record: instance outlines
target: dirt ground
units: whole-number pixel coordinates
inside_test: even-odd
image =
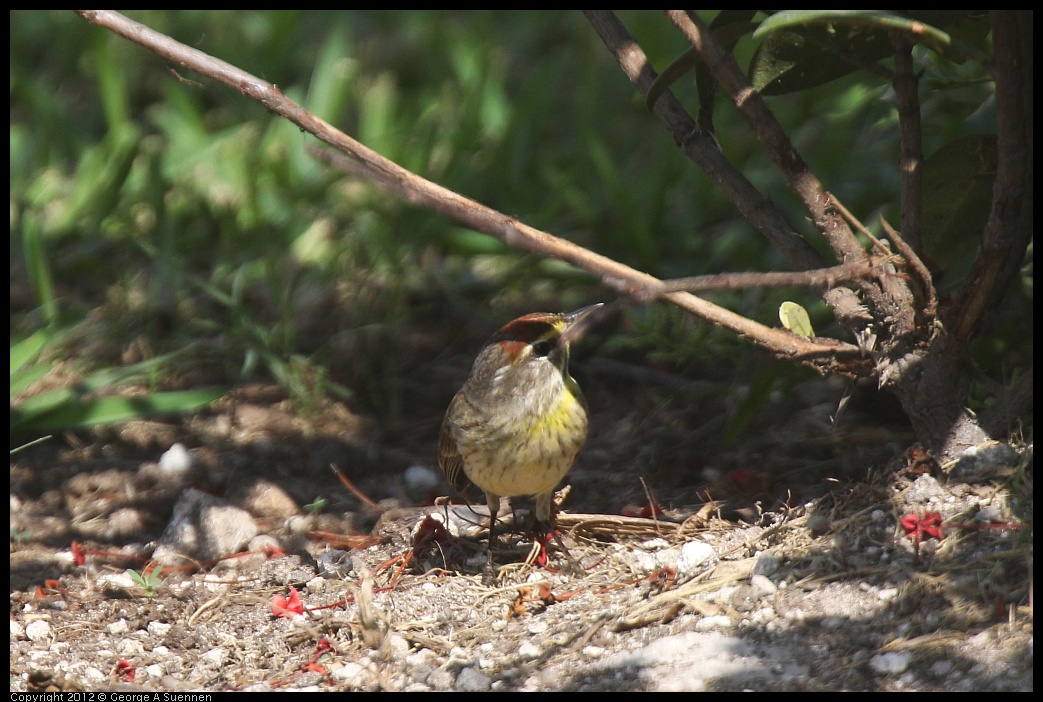
[[[241,388],[209,414],[56,437],[11,455],[11,690],[164,691],[277,690],[593,690],[973,690],[1020,691],[1033,689],[1031,444],[973,446],[959,464],[940,466],[923,456],[902,455],[912,436],[875,406],[856,408],[831,424],[841,390],[826,381],[812,381],[791,397],[767,402],[741,439],[721,449],[722,411],[695,388],[622,381],[618,369],[591,361],[576,371],[593,412],[590,440],[568,477],[560,524],[563,541],[581,569],[577,573],[552,541],[547,565],[527,565],[533,541],[521,528],[501,540],[495,552],[496,577],[485,571],[487,535],[475,510],[431,506],[433,498],[450,494],[434,463],[439,408],[424,408],[390,431],[331,403],[313,419],[301,419],[271,387]]]

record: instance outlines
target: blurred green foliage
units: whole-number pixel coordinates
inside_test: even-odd
[[[533,260],[430,212],[406,205],[369,184],[319,166],[304,151],[314,140],[244,96],[174,67],[144,49],[65,11],[13,11],[11,18],[10,208],[12,271],[11,335],[21,338],[44,326],[72,329],[54,351],[95,369],[118,364],[135,343],[157,358],[197,340],[202,380],[225,386],[256,376],[277,378],[304,407],[326,393],[353,399],[376,412],[394,412],[404,386],[423,381],[441,351],[402,340],[427,323],[464,322],[478,313],[486,332],[518,310],[569,309],[606,296],[593,279],[564,265]],[[581,14],[557,12],[194,11],[132,11],[130,17],[278,85],[287,96],[404,167],[531,224],[662,277],[785,268],[781,260],[681,153],[651,116]],[[881,79],[859,71],[813,88],[771,98],[771,105],[822,182],[868,223],[879,213],[898,222],[898,134],[891,90]],[[925,153],[961,137],[991,130],[991,85],[980,80],[982,69],[956,66],[918,49],[924,80]],[[631,312],[628,343],[674,359],[718,358],[739,341],[706,328],[693,335],[691,323],[650,308]],[[724,152],[805,232],[813,233],[802,212],[731,106],[720,103],[715,123]],[[768,290],[714,297],[742,313],[772,325],[780,303],[794,297],[811,312],[815,328],[828,333],[829,319],[813,291]],[[659,69],[689,48],[661,14],[629,11],[621,16]],[[742,63],[752,61],[758,44],[746,35],[734,47]],[[695,88],[683,79],[672,88],[695,110]],[[682,345],[655,349],[665,338]]]

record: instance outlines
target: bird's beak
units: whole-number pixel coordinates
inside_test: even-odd
[[[569,342],[577,341],[582,337],[589,325],[583,323],[586,321],[594,321],[598,315],[591,315],[604,306],[604,303],[597,303],[563,315],[566,325],[562,335],[562,341]]]

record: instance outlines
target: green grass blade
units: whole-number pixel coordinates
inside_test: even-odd
[[[201,409],[224,394],[224,389],[201,389],[197,390],[163,392],[137,397],[106,397],[70,402],[72,391],[67,391],[63,398],[56,390],[52,401],[60,400],[59,405],[51,411],[34,411],[31,416],[24,412],[26,406],[49,392],[32,398],[12,412],[12,429],[43,431],[84,427],[103,424],[113,424],[155,414],[181,414]],[[29,407],[34,410],[42,409],[39,407]]]

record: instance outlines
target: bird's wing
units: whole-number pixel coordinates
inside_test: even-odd
[[[463,458],[458,449],[457,443],[452,433],[449,418],[453,405],[458,401],[455,397],[443,422],[441,427],[438,444],[438,462],[449,484],[458,491],[465,489],[469,483],[463,469]]]

